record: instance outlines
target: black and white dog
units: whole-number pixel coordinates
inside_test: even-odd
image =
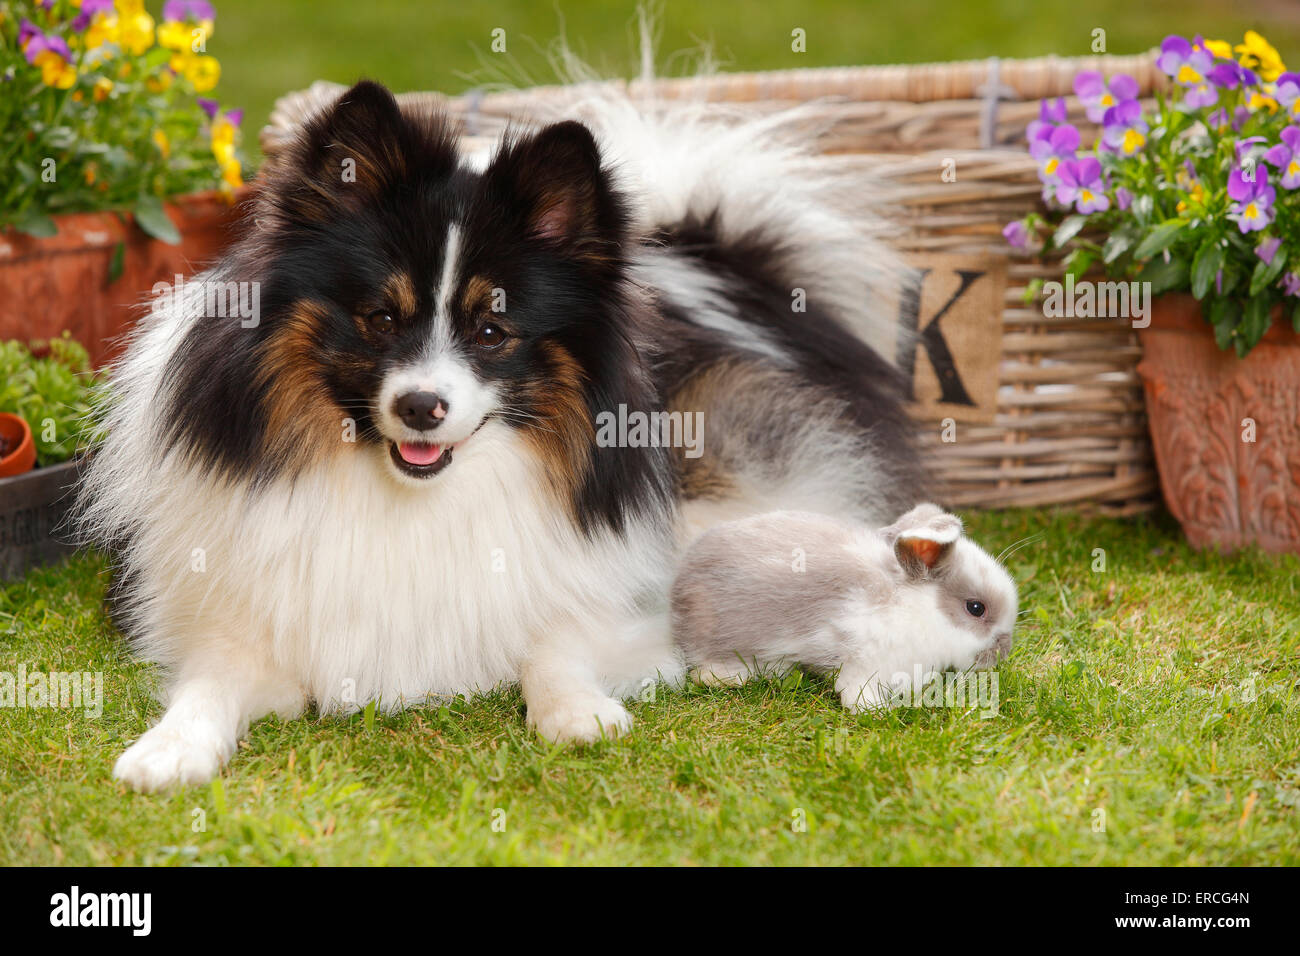
[[[114,775],[142,792],[205,781],[218,772],[251,722],[268,713],[350,710],[377,699],[384,708],[520,682],[531,726],[551,741],[589,741],[627,731],[633,721],[622,701],[655,679],[678,680],[683,668],[667,627],[667,594],[681,547],[714,522],[783,506],[885,523],[914,503],[922,488],[895,369],[880,355],[893,332],[881,298],[897,261],[855,212],[861,186],[790,145],[780,119],[722,121],[702,107],[644,108],[610,97],[573,108],[575,119],[509,135],[488,156],[461,156],[445,118],[401,107],[384,87],[363,81],[305,126],[289,154],[266,172],[242,237],[222,263],[142,320],[114,374],[105,437],[89,471],[82,525],[115,555],[117,616],[140,652],[166,668],[166,713],[117,762]],[[256,283],[261,308],[256,323],[207,315],[205,284]],[[674,440],[701,422],[692,446]]]

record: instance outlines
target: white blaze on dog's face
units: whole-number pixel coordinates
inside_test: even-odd
[[[376,426],[388,445],[388,458],[397,476],[418,481],[434,476],[450,464],[455,448],[470,438],[500,405],[500,391],[492,382],[483,380],[453,329],[451,315],[460,278],[461,227],[453,222],[448,229],[432,327],[421,351],[412,359],[394,367],[384,374],[375,407]],[[488,320],[476,331],[473,345],[490,351],[504,343],[504,332]]]

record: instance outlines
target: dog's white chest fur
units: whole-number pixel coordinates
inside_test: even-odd
[[[508,427],[490,423],[455,453],[454,462],[425,489],[403,486],[384,474],[374,448],[359,448],[293,481],[279,483],[252,496],[214,494],[192,475],[169,479],[167,518],[153,523],[136,546],[154,553],[147,565],[158,576],[141,593],[167,593],[169,600],[148,602],[145,612],[153,618],[144,633],[168,636],[159,658],[185,658],[187,634],[207,646],[218,636],[232,653],[264,653],[324,709],[350,709],[377,698],[388,708],[436,694],[471,693],[515,681],[539,628],[564,617],[627,609],[640,595],[656,589],[656,565],[666,565],[651,541],[607,538],[587,542],[557,508],[522,441]],[[628,561],[639,549],[645,559]]]

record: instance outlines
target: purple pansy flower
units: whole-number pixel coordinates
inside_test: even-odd
[[[203,111],[210,119],[215,120],[219,114],[232,125],[237,127],[242,123],[243,109],[229,110],[223,113],[220,109],[219,103],[215,100],[201,97],[196,97],[197,102]]]
[[[1145,145],[1148,125],[1143,117],[1140,103],[1135,100],[1127,100],[1107,110],[1103,122],[1102,144],[1104,148],[1125,156],[1132,156]]]
[[[1204,48],[1195,48],[1187,39],[1174,35],[1165,38],[1161,46],[1161,52],[1157,60],[1157,66],[1180,85],[1190,87],[1204,83],[1206,75],[1214,65],[1214,57]]]
[[[1294,272],[1286,272],[1279,284],[1283,291],[1284,296],[1289,297],[1300,295],[1300,275]]]
[[[1028,231],[1023,222],[1018,220],[1009,223],[1002,229],[1002,234],[1008,243],[1013,247],[1022,248],[1026,245],[1028,238]]]
[[[1101,175],[1100,162],[1094,157],[1089,156],[1078,160],[1066,160],[1061,163],[1058,172],[1061,185],[1057,188],[1056,200],[1065,205],[1074,203],[1078,212],[1084,214],[1107,210],[1110,204]]]
[[[46,52],[53,52],[67,61],[71,61],[72,57],[71,52],[66,42],[60,36],[42,33],[37,29],[34,35],[29,36],[26,44],[23,48],[27,59],[29,63],[34,63],[39,55]]]
[[[1196,109],[1208,108],[1216,105],[1218,101],[1218,92],[1215,86],[1209,81],[1187,86],[1184,93],[1183,101],[1189,108]]]
[[[1280,133],[1281,142],[1264,153],[1263,160],[1282,172],[1280,183],[1284,189],[1295,189],[1300,186],[1300,126],[1289,126]]]
[[[1257,166],[1249,177],[1247,171],[1240,168],[1234,169],[1229,178],[1228,195],[1234,202],[1229,213],[1229,218],[1237,221],[1241,234],[1264,229],[1272,222],[1276,190],[1268,184],[1267,167]]]
[[[96,14],[111,15],[114,11],[114,0],[82,0],[79,13],[72,23],[73,28],[79,32],[84,31],[90,24]]]
[[[215,19],[215,12],[211,3],[206,0],[167,0],[163,7],[163,20],[168,21],[211,21]]]
[[[1049,134],[1055,126],[1066,122],[1068,114],[1064,98],[1059,96],[1054,102],[1049,99],[1043,99],[1040,103],[1040,111],[1039,118],[1029,123],[1026,129],[1027,140],[1031,143],[1046,133]]]
[[[1275,90],[1274,97],[1277,101],[1291,116],[1300,118],[1300,73],[1294,72],[1285,72],[1280,74],[1275,82]]]
[[[1039,163],[1039,177],[1044,184],[1054,185],[1057,181],[1056,176],[1060,163],[1074,158],[1080,139],[1078,129],[1068,123],[1060,125],[1049,131],[1043,130],[1030,145],[1030,153]]]
[[[1281,238],[1275,237],[1262,241],[1255,251],[1257,256],[1267,265],[1271,266],[1277,251],[1281,244]]]
[[[1132,203],[1134,197],[1132,193],[1124,187],[1121,186],[1116,189],[1115,197],[1117,206],[1119,210],[1124,211],[1128,210]]]
[[[41,35],[42,31],[29,19],[25,19],[20,23],[19,38],[19,44],[20,48],[25,50],[27,43],[36,37]]]
[[[1261,136],[1252,136],[1243,138],[1234,143],[1234,152],[1236,161],[1238,165],[1244,165],[1247,157],[1256,145],[1267,141],[1265,137]]]
[[[1251,86],[1259,84],[1259,77],[1251,70],[1235,62],[1220,60],[1209,71],[1206,76],[1207,80],[1216,86],[1227,89],[1235,89],[1239,86]]]
[[[1082,71],[1075,78],[1073,87],[1076,94],[1085,106],[1088,118],[1091,122],[1101,123],[1107,110],[1127,100],[1137,99],[1139,91],[1138,83],[1133,77],[1123,74],[1115,75],[1108,83],[1103,77],[1101,73],[1096,71]]]

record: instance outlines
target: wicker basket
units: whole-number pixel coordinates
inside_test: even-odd
[[[1003,225],[1039,206],[1041,188],[1022,141],[1026,124],[1037,116],[1040,98],[1066,96],[1071,122],[1086,124],[1083,107],[1071,95],[1073,77],[1083,68],[1134,75],[1145,98],[1164,83],[1151,54],[1125,57],[1107,56],[785,71],[654,80],[652,93],[659,98],[687,97],[732,104],[738,111],[766,111],[810,103],[810,140],[829,162],[856,164],[889,185],[887,200],[897,212],[899,248],[914,254],[950,253],[994,257],[1007,265],[997,406],[992,422],[962,425],[959,442],[942,442],[939,427],[922,429],[923,439],[951,506],[1003,507],[1069,504],[1123,514],[1148,509],[1158,501],[1158,486],[1147,431],[1141,383],[1135,369],[1141,353],[1133,330],[1114,319],[1047,319],[1038,305],[1024,300],[1032,280],[1061,278],[1061,261],[1014,253],[1000,236]],[[586,93],[580,88],[553,86],[451,97],[433,93],[402,94],[400,101],[440,107],[460,123],[464,138],[493,137],[511,120],[528,120],[544,102],[549,110]],[[340,85],[323,82],[279,99],[260,141],[271,163],[297,124],[341,93]],[[956,162],[957,182],[942,182],[939,172],[948,160]],[[634,95],[646,91],[640,81],[621,84]]]

